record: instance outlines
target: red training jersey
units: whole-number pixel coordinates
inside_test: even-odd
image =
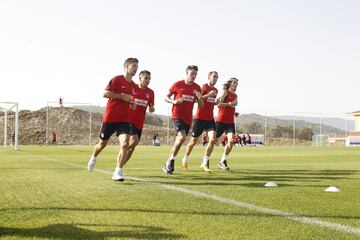
[[[135,110],[132,110],[131,106],[130,105],[129,118],[129,122],[135,126],[137,128],[142,130],[143,126],[145,118],[147,106],[154,106],[154,91],[147,87],[143,89],[138,86],[136,86],[134,90],[133,99],[133,100],[137,106]]]
[[[210,121],[214,119],[213,115],[213,111],[216,100],[216,94],[215,96],[211,96],[204,100],[204,107],[202,108],[201,109],[198,105],[197,111],[195,115],[195,119]],[[208,84],[204,84],[203,89],[202,95],[204,95],[209,94],[212,90],[218,91],[215,87],[211,86]]]
[[[172,118],[175,119],[179,119],[185,122],[186,124],[191,125],[192,121],[192,114],[194,103],[196,100],[196,92],[201,92],[201,89],[199,85],[195,83],[193,83],[190,85],[186,84],[184,80],[180,80],[172,85],[172,86],[169,90],[170,93],[174,94],[174,100],[181,98],[185,99],[184,100],[181,104],[173,105],[172,110]]]
[[[234,124],[234,120],[235,108],[233,107],[228,106],[226,107],[219,107],[218,115],[216,121],[217,122],[225,123],[228,124]],[[223,102],[226,103],[228,103],[233,101],[238,98],[236,94],[226,90],[227,95],[224,100]]]
[[[102,120],[104,123],[123,122],[129,122],[129,109],[130,103],[119,99],[113,99],[109,98],[107,103],[104,115]],[[114,93],[120,94],[121,93],[131,95],[133,94],[136,85],[133,81],[129,82],[125,79],[123,75],[119,75],[121,76],[116,76],[112,78],[105,89]]]

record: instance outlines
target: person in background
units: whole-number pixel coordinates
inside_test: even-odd
[[[60,96],[59,101],[59,106],[62,107],[63,107],[63,100]]]
[[[252,140],[251,142],[251,137],[249,133],[247,133],[247,142],[250,146],[251,144]]]
[[[51,135],[51,140],[52,138],[51,143],[52,144],[56,144],[57,138],[56,132],[52,132]]]

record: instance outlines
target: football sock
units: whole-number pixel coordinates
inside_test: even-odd
[[[221,159],[221,162],[225,162],[227,160],[227,156],[229,156],[224,153]]]
[[[182,160],[183,164],[184,162],[188,162],[189,160],[189,155],[187,155],[185,154]]]
[[[116,167],[115,172],[116,174],[120,174],[122,170],[122,168],[118,167]]]
[[[209,160],[209,157],[205,155],[204,154],[203,160],[203,164],[207,164]]]

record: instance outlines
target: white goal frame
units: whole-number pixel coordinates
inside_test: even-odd
[[[293,145],[295,148],[296,144],[296,117],[298,116],[302,117],[303,116],[309,116],[314,117],[318,116],[319,120],[319,134],[317,135],[322,135],[322,113],[318,112],[294,112],[293,115]]]
[[[77,102],[63,102],[62,101],[61,106],[66,105],[79,105],[88,106],[89,108],[89,145],[92,145],[92,105],[91,103]],[[49,107],[52,107],[48,105],[50,104],[57,104],[59,107],[59,101],[55,102],[56,101],[49,101],[47,102],[46,113],[46,130],[45,145],[49,145]]]
[[[18,140],[19,120],[19,113],[18,115],[19,106],[18,102],[0,102],[0,111],[4,112],[4,149],[8,148],[7,147],[7,128],[8,122],[7,118],[8,116],[8,112],[15,108],[15,124],[14,129],[15,135],[14,148],[17,152],[19,149],[18,144]]]

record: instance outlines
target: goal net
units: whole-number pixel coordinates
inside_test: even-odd
[[[19,140],[18,142],[19,131],[18,122],[19,124],[18,103],[16,102],[0,102],[0,142],[3,146],[6,149],[9,144],[13,146],[15,150],[18,150]]]
[[[92,113],[92,106],[90,103],[64,102],[54,102],[48,101],[46,109],[46,129],[45,144],[48,145],[92,145],[96,141],[97,137],[94,137],[93,130],[100,128],[99,124],[101,123],[101,114]]]

